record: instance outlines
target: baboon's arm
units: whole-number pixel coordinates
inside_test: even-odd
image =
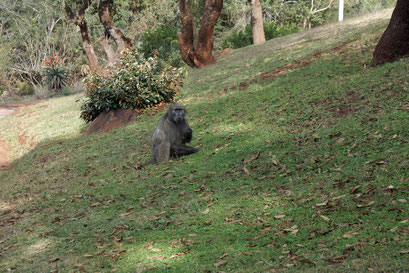
[[[199,150],[193,147],[188,146],[183,144],[179,144],[177,145],[173,145],[171,148],[171,155],[174,156],[180,156],[187,155],[195,153],[197,153]]]

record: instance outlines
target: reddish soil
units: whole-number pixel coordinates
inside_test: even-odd
[[[304,67],[310,65],[316,60],[322,57],[323,54],[321,52],[317,52],[315,55],[309,58],[293,62],[293,63],[277,68],[269,72],[261,74],[259,77],[262,81],[272,81],[278,76],[289,72],[298,68]],[[339,55],[342,51],[342,50],[350,45],[350,43],[345,42],[330,50],[328,54],[335,54]],[[240,83],[239,84],[239,91],[245,90],[249,87],[249,83],[257,82],[257,79],[255,78],[251,80],[246,80]],[[227,93],[228,90],[235,91],[237,88],[236,84],[225,88],[219,92],[222,93]]]
[[[3,142],[0,139],[0,172],[4,171],[9,170],[9,150],[7,146],[7,143]],[[1,107],[0,110],[0,118],[10,114],[14,112],[15,110],[15,108],[11,108]]]
[[[84,136],[88,136],[94,134],[111,131],[116,128],[121,127],[133,123],[136,119],[142,113],[135,110],[129,109],[119,109],[112,111],[108,112],[104,112],[98,115],[96,119],[92,121],[91,125],[88,127],[84,133]],[[23,133],[21,136],[21,141],[25,141],[26,139]],[[20,136],[19,139],[20,141]]]
[[[19,143],[23,146],[29,146],[30,148],[34,148],[36,144],[36,143],[31,140],[33,139],[27,136],[26,135],[27,131],[26,130],[22,132],[18,137]]]
[[[0,141],[0,172],[9,170],[9,151],[7,147],[6,143]]]
[[[0,106],[0,119],[5,116],[11,114],[16,114],[20,112],[23,107],[39,103],[40,101],[35,101],[37,102],[32,102],[13,104],[5,106]],[[10,166],[9,151],[8,147],[6,143],[0,140],[0,172],[10,170]],[[27,145],[27,144],[32,148],[35,144],[31,143],[28,143],[28,139],[25,135],[25,132],[21,133],[18,138],[22,145]]]

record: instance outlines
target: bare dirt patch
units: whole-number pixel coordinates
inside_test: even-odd
[[[351,46],[349,42],[345,42],[332,49],[327,53],[318,52],[312,57],[297,61],[287,65],[279,67],[269,72],[264,73],[258,76],[262,81],[273,81],[278,76],[282,74],[288,73],[296,69],[308,66],[318,59],[323,57],[323,56],[331,54],[331,55],[335,54],[339,55],[345,47]],[[239,83],[239,91],[245,90],[249,87],[249,83],[253,83],[257,81],[257,78],[250,80],[251,81],[246,80]],[[218,93],[225,93],[229,90],[233,91],[237,89],[237,85],[233,85],[230,87],[226,87]]]
[[[0,142],[0,172],[9,170],[10,169],[9,160],[9,151],[6,143],[1,141]]]
[[[27,131],[25,130],[18,136],[18,140],[21,145],[31,147],[29,148],[34,148],[36,144],[32,139],[32,138],[27,136]]]
[[[34,101],[36,102],[31,102],[12,104],[5,106],[0,106],[0,119],[6,116],[7,115],[16,114],[20,112],[23,107],[39,103],[40,101]],[[8,146],[6,142],[0,140],[0,172],[9,170],[11,169],[9,156],[10,152]],[[26,132],[25,130],[23,133],[18,136],[18,138],[19,142],[23,145],[29,145],[30,148],[33,148],[36,144],[29,139],[29,138],[25,136]]]

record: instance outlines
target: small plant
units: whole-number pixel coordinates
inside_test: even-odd
[[[17,95],[22,96],[26,96],[33,95],[34,93],[34,88],[30,83],[23,81],[17,81]]]
[[[57,90],[61,90],[65,85],[67,85],[68,78],[67,76],[67,72],[65,68],[59,66],[62,62],[62,60],[58,58],[57,54],[55,57],[47,57],[48,60],[42,59],[46,66],[45,71],[45,73],[46,79],[51,89]]]
[[[80,117],[87,122],[94,120],[100,113],[121,108],[128,109],[144,109],[163,102],[171,102],[182,86],[182,79],[184,75],[184,70],[175,68],[165,63],[159,59],[157,55],[146,59],[137,49],[131,49],[123,52],[120,66],[114,70],[110,76],[105,77],[99,74],[91,74],[86,78],[84,83],[86,90],[85,92],[87,97],[81,107],[82,112]]]

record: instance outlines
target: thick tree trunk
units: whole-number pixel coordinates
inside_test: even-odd
[[[98,59],[96,55],[90,38],[88,32],[87,23],[85,20],[85,12],[89,5],[91,1],[84,0],[83,5],[78,12],[78,14],[74,14],[74,13],[68,4],[65,5],[65,9],[67,16],[69,20],[80,28],[81,35],[82,39],[82,49],[88,60],[91,72],[99,72],[100,70]]]
[[[249,0],[250,4],[251,4],[252,10],[251,22],[253,34],[253,44],[260,44],[265,42],[266,41],[265,36],[263,25],[262,9],[261,5],[260,0]]]
[[[84,20],[83,23],[79,25],[82,39],[82,48],[88,60],[91,71],[94,72],[100,71],[100,69],[98,59],[94,50],[94,48],[88,34],[88,31],[87,24]]]
[[[188,5],[188,0],[179,0],[179,7],[180,17],[182,24],[182,31],[177,33],[178,37],[179,47],[181,55],[182,60],[191,67],[195,67],[194,60],[194,31],[193,22]]]
[[[114,40],[117,46],[117,53],[121,53],[123,49],[132,47],[132,43],[130,39],[125,36],[121,30],[117,27],[115,25],[109,13],[109,5],[113,4],[112,3],[112,0],[100,0],[99,10],[99,14],[100,20],[104,27],[106,31]]]
[[[118,62],[119,58],[118,54],[117,54],[109,43],[109,42],[105,35],[98,39],[98,43],[101,45],[104,50],[106,54],[108,59],[108,63],[107,66],[109,67],[113,67]]]
[[[374,52],[372,61],[374,65],[378,65],[382,64],[386,62],[392,62],[405,55],[409,55],[409,0],[398,0],[396,6],[394,10],[389,24],[386,30],[382,36],[376,47]]]
[[[182,31],[178,33],[179,46],[182,59],[191,67],[203,67],[211,64],[215,62],[215,58],[212,54],[214,38],[214,27],[220,15],[223,5],[223,0],[205,0],[205,7],[198,39],[197,47],[194,47],[194,32],[192,16],[191,16],[188,5],[188,0],[179,0],[180,17],[182,24]]]

